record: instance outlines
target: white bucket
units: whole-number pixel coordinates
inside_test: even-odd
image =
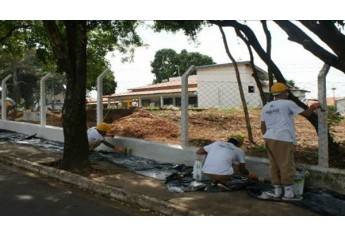
[[[304,184],[305,176],[304,172],[300,172],[296,171],[294,179],[294,183],[292,187],[295,195],[299,196],[303,195],[304,189]]]
[[[205,157],[202,155],[197,155],[196,158],[195,162],[194,160],[193,171],[193,179],[200,181],[203,180],[203,175],[202,170],[203,164],[205,160]]]

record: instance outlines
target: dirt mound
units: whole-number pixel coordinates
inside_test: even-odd
[[[151,141],[166,142],[173,140],[179,139],[179,126],[174,123],[170,122],[152,114],[149,111],[141,109],[135,109],[131,115],[121,118],[117,120],[112,123],[112,129],[110,133],[113,135],[143,139]],[[174,143],[178,143],[178,141],[174,141]]]

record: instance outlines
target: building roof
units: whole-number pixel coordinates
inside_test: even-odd
[[[345,98],[343,97],[330,97],[326,98],[326,104],[329,106],[333,106],[335,105],[337,101],[342,100]],[[312,104],[313,103],[318,102],[318,99],[307,99],[307,104],[308,106]]]
[[[164,89],[159,90],[145,91],[131,92],[115,94],[107,96],[104,97],[107,97],[111,98],[120,97],[130,97],[144,95],[149,95],[166,94],[181,94],[181,88],[176,88],[174,89],[168,89],[162,90]],[[195,88],[190,88],[189,87],[188,92],[195,92],[197,91],[197,87],[193,87]]]
[[[130,91],[122,93],[114,94],[107,96],[108,97],[118,97],[135,96],[146,95],[167,94],[180,94],[181,92],[181,83],[182,85],[181,77],[172,77],[174,78],[170,78],[170,81],[146,86],[129,89]],[[197,80],[196,76],[189,76],[188,81],[188,91],[191,92],[196,92],[197,90]]]
[[[105,97],[109,98],[132,97],[136,97],[144,95],[148,96],[152,95],[167,94],[181,94],[181,86],[182,84],[181,77],[172,77],[169,81],[161,83],[150,85],[128,89],[128,92],[120,93],[116,93]],[[192,75],[188,77],[188,92],[193,93],[197,91],[197,75]],[[228,67],[233,65],[233,63],[228,63],[224,64],[216,64],[200,66],[196,67],[198,69],[208,68],[221,67]],[[250,66],[250,61],[237,62],[237,64],[242,64]],[[256,67],[257,70],[263,73],[267,74],[268,73],[258,67]]]
[[[197,71],[199,69],[219,67],[227,67],[232,66],[235,64],[233,63],[225,63],[221,64],[212,64],[210,65],[196,66]],[[250,61],[243,61],[239,62],[236,62],[238,66],[239,65],[249,65],[249,66],[251,65]],[[263,73],[267,74],[267,72],[259,67],[255,65],[255,68],[259,71]]]

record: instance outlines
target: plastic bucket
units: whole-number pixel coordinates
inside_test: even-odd
[[[193,179],[201,181],[203,178],[202,170],[203,164],[201,161],[197,160],[194,161],[193,170]]]
[[[294,183],[292,187],[294,192],[294,194],[299,196],[303,195],[304,189],[305,174],[303,172],[299,172],[297,171],[294,178]]]
[[[193,179],[200,181],[204,179],[203,173],[202,172],[202,168],[205,161],[205,156],[201,155],[196,155],[196,158],[194,162],[193,169]]]

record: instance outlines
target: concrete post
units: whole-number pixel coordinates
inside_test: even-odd
[[[103,122],[103,79],[105,75],[105,74],[111,69],[107,68],[98,76],[97,81],[97,124]]]
[[[181,80],[181,146],[183,147],[187,147],[188,145],[188,78],[191,73],[195,70],[195,66],[193,65],[188,68],[188,70],[182,75]]]
[[[9,75],[2,80],[2,105],[1,103],[2,109],[2,120],[6,120],[7,118],[7,109],[6,105],[7,89],[6,83],[12,76],[12,74]]]
[[[320,103],[323,109],[319,109],[318,116],[318,142],[319,146],[318,155],[318,165],[324,167],[328,167],[329,165],[328,161],[329,157],[328,148],[328,132],[327,113],[326,90],[326,76],[330,68],[330,66],[326,64],[324,64],[318,75],[318,100]]]
[[[40,81],[40,122],[41,126],[46,126],[46,98],[45,81],[52,75],[49,73],[43,77]]]
[[[162,96],[160,96],[160,107],[161,109],[164,105],[164,97]]]

